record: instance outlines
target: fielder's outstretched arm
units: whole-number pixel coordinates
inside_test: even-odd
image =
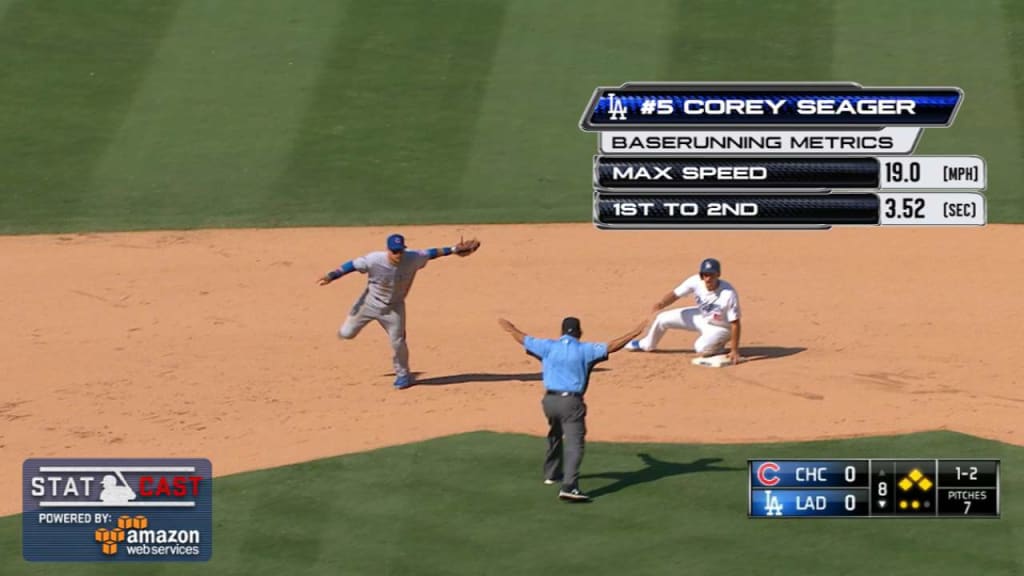
[[[463,239],[458,243],[452,246],[447,246],[439,248],[432,248],[420,251],[420,253],[426,255],[431,260],[444,256],[448,256],[453,254],[465,257],[475,252],[480,246],[480,242],[474,238],[467,241]]]
[[[498,318],[498,324],[516,340],[522,346],[527,335],[521,331],[509,321],[503,318]]]
[[[611,341],[607,345],[609,355],[620,350],[629,342],[637,337],[644,332],[648,324],[648,320],[645,319],[629,333]]]
[[[368,269],[368,265],[363,257],[350,260],[345,262],[337,268],[327,273],[318,279],[318,284],[322,286],[326,285],[343,276],[352,272],[357,271],[365,273]]]
[[[444,256],[448,256],[452,254],[455,254],[456,248],[455,246],[446,246],[439,248],[430,248],[422,251],[422,253],[426,254],[428,258],[432,260]]]

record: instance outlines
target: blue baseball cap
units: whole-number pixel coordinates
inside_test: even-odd
[[[721,274],[721,264],[717,259],[711,258],[706,258],[701,262],[699,270],[700,274]]]
[[[387,239],[387,246],[388,250],[393,252],[405,250],[406,246],[404,237],[400,234],[391,234]]]

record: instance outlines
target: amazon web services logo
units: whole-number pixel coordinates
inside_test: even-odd
[[[207,561],[212,555],[212,467],[207,459],[29,459],[23,465],[23,556],[30,561]]]
[[[189,529],[167,530],[150,528],[148,519],[143,515],[130,516],[126,515],[118,518],[116,528],[98,528],[94,534],[94,540],[100,545],[103,556],[114,556],[121,552],[131,556],[143,556],[190,555],[197,556],[201,553],[202,531],[197,529]]]

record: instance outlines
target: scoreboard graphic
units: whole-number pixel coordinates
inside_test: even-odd
[[[796,460],[748,460],[748,518],[824,518],[869,517],[916,518],[939,517],[1000,518],[1000,460],[903,459]]]
[[[853,83],[626,83],[619,87],[597,87],[580,121],[581,130],[598,133],[598,150],[593,166],[594,225],[601,229],[827,229],[837,225],[888,226],[984,226],[987,222],[986,190],[988,166],[980,156],[913,156],[924,129],[951,127],[965,96],[957,87],[869,88]]]

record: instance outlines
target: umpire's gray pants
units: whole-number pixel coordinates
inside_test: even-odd
[[[393,363],[396,376],[405,376],[409,374],[409,355],[406,337],[405,306],[404,302],[393,305],[385,309],[375,310],[363,302],[365,295],[352,308],[349,315],[338,331],[339,337],[343,339],[353,339],[371,320],[376,320],[388,334],[393,352]]]
[[[543,397],[542,405],[549,424],[549,431],[547,437],[548,444],[544,467],[545,479],[555,479],[562,477],[562,490],[570,490],[577,487],[580,466],[584,453],[586,429],[585,421],[586,413],[586,405],[582,397],[568,395],[564,396],[558,393],[548,393]]]

